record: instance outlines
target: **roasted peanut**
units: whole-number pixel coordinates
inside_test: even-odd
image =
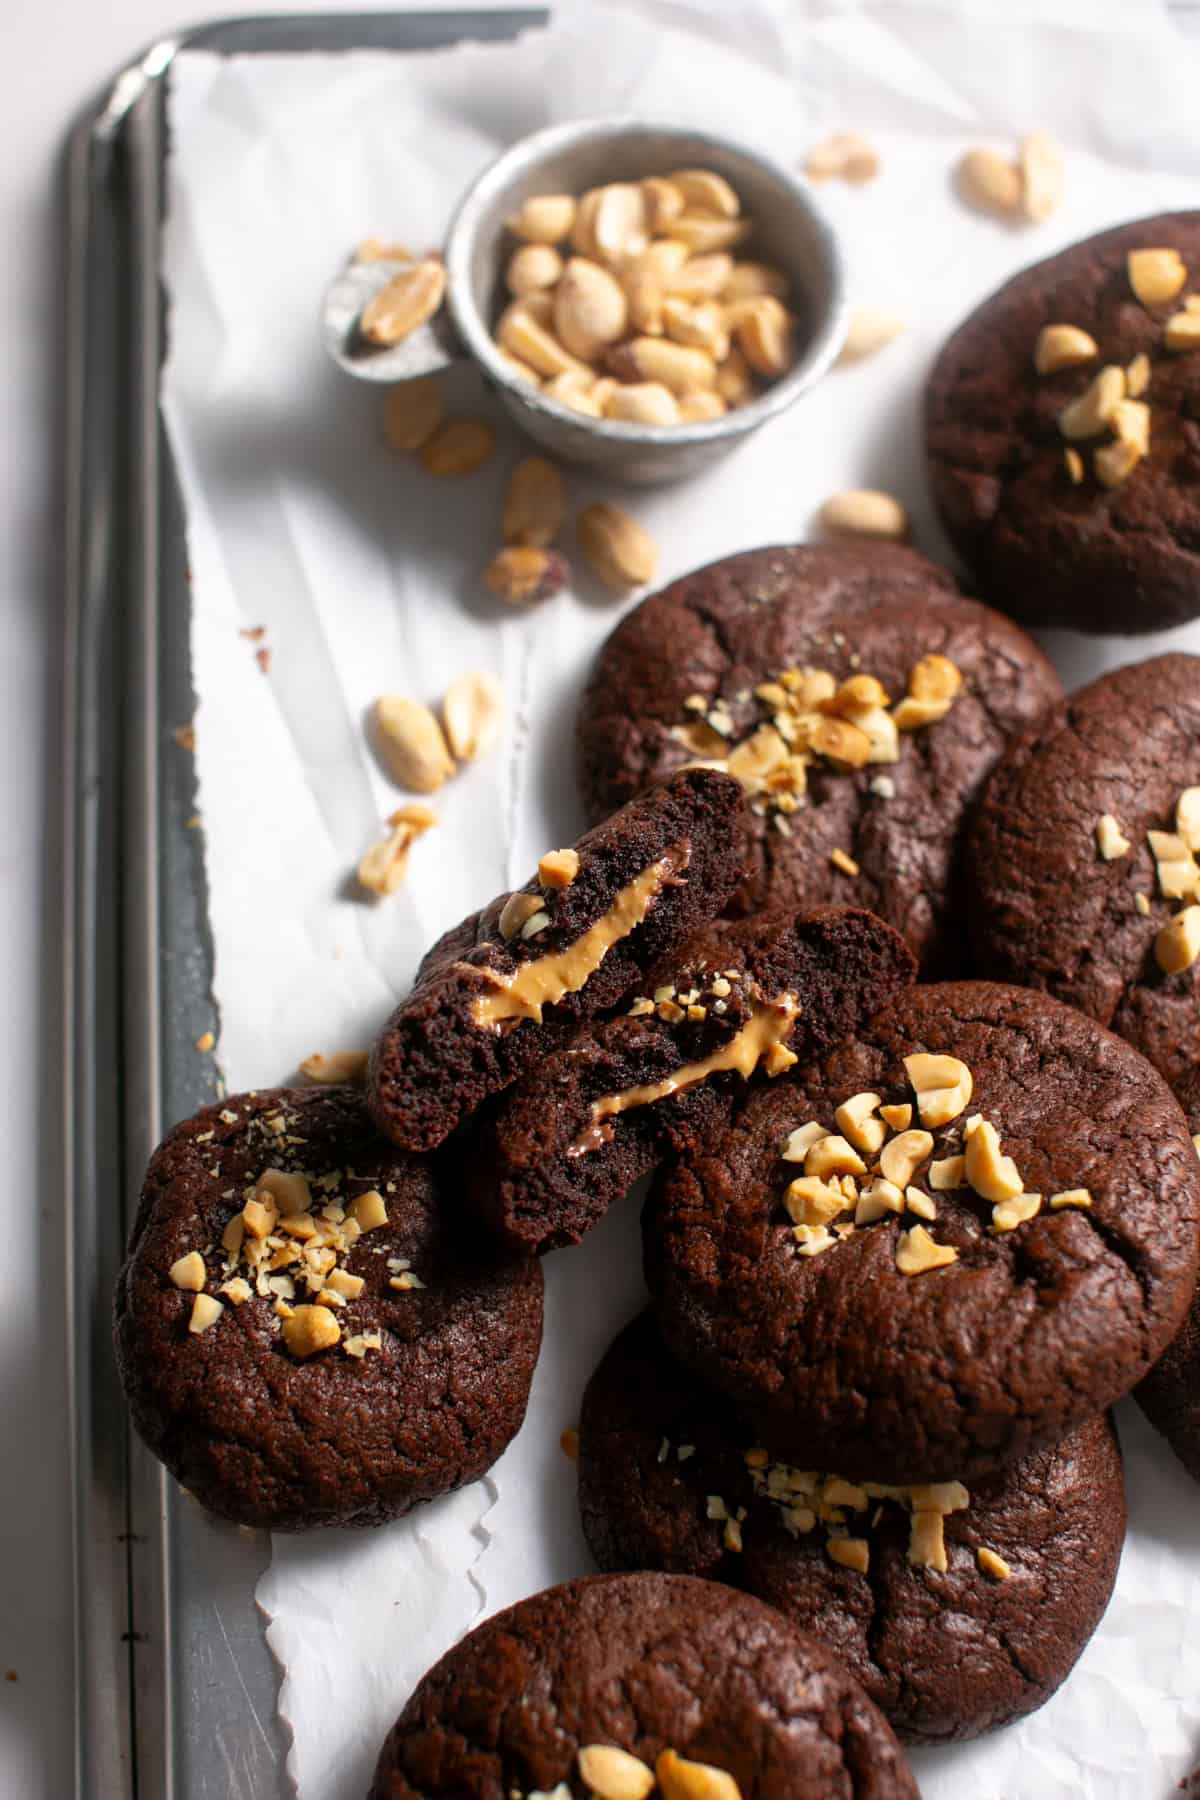
[[[564,487],[562,475],[556,465],[544,457],[535,455],[521,459],[513,469],[505,499],[502,519],[501,534],[505,544],[544,547],[552,543],[561,528],[564,511]]]
[[[379,743],[392,778],[401,786],[419,793],[435,792],[454,772],[454,765],[437,719],[427,706],[402,696],[383,696],[375,702],[374,719]]]
[[[420,450],[441,423],[444,415],[444,401],[441,385],[435,377],[424,377],[402,383],[389,390],[384,400],[384,431],[387,442],[394,449],[408,452]]]
[[[517,213],[508,219],[507,226],[512,234],[527,243],[550,245],[558,244],[570,235],[576,217],[576,201],[570,195],[543,195],[531,197],[524,202]]]
[[[554,550],[535,546],[516,545],[503,549],[492,558],[485,573],[485,583],[490,592],[511,605],[529,605],[548,599],[562,590],[569,580],[569,569],[564,557]]]
[[[429,473],[442,478],[458,478],[474,473],[491,455],[495,446],[495,431],[484,421],[468,419],[452,419],[442,424],[421,448],[420,458]]]
[[[442,262],[428,259],[400,272],[365,305],[359,318],[359,332],[369,343],[384,346],[398,343],[427,321],[440,307],[445,293],[446,271]]]
[[[577,517],[576,532],[580,547],[591,568],[603,583],[615,591],[621,593],[653,581],[657,565],[657,548],[649,534],[625,512],[611,505],[597,504],[586,509]]]
[[[557,337],[567,350],[584,362],[591,362],[608,345],[615,342],[625,330],[628,309],[625,294],[618,280],[606,269],[582,257],[573,257],[567,264],[565,272],[555,291],[553,320]]]

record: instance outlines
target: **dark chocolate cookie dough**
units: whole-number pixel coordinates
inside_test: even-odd
[[[585,1533],[601,1569],[646,1568],[718,1579],[758,1595],[836,1652],[907,1741],[940,1742],[976,1736],[1040,1707],[1067,1675],[1102,1616],[1115,1580],[1125,1530],[1125,1496],[1116,1437],[1105,1415],[1087,1421],[1058,1442],[965,1489],[958,1481],[912,1490],[857,1483],[770,1456],[731,1404],[669,1357],[648,1313],[620,1334],[598,1367],[584,1395],[579,1432],[579,1495]]]
[[[543,857],[538,875],[514,894],[502,895],[445,935],[425,956],[412,993],[393,1013],[372,1052],[368,1081],[369,1108],[383,1134],[408,1150],[432,1150],[488,1096],[508,1086],[595,1013],[615,1007],[653,965],[721,910],[740,876],[738,821],[742,793],[734,781],[710,771],[692,770],[634,801],[588,833],[575,847]]]
[[[474,1202],[495,1233],[512,1248],[535,1253],[578,1240],[631,1185],[666,1155],[693,1154],[721,1128],[746,1082],[775,1078],[800,1057],[811,1058],[853,1032],[859,1022],[892,1000],[914,976],[913,958],[898,935],[870,913],[850,908],[827,908],[795,918],[779,915],[708,928],[648,975],[642,992],[624,1005],[620,1016],[590,1022],[564,1050],[552,1054],[478,1119],[464,1148],[464,1169]]]
[[[1163,1080],[1138,1053],[1081,1014],[1030,990],[964,982],[911,990],[823,1061],[752,1093],[720,1146],[661,1177],[646,1208],[647,1274],[669,1348],[743,1407],[771,1446],[850,1477],[895,1482],[977,1479],[1056,1439],[1130,1390],[1166,1347],[1183,1317],[1195,1282],[1200,1169],[1181,1111]]]
[[[1191,1475],[1200,1482],[1200,1294],[1195,1296],[1177,1336],[1137,1390],[1136,1396],[1147,1416],[1167,1440]],[[1194,1070],[1177,1086],[1177,1096],[1192,1132],[1200,1135],[1200,1069]]]
[[[774,547],[730,557],[684,577],[627,614],[603,648],[580,705],[578,729],[582,793],[593,817],[599,818],[650,782],[661,781],[695,757],[727,763],[748,789],[744,836],[747,873],[732,911],[846,902],[871,908],[904,935],[928,972],[961,973],[964,967],[959,919],[960,843],[965,811],[1010,734],[1033,723],[1062,691],[1044,655],[1008,621],[960,595],[949,573],[912,551],[892,545]]]
[[[987,601],[1029,624],[1069,626],[1096,632],[1142,632],[1178,624],[1200,613],[1200,353],[1172,349],[1168,322],[1200,279],[1200,212],[1180,212],[1141,220],[1091,237],[1016,275],[971,315],[943,348],[928,383],[926,418],[927,455],[933,496],[943,522]],[[1128,254],[1148,248],[1173,249],[1181,258],[1179,287],[1171,299],[1140,299],[1131,280]],[[1092,435],[1069,437],[1059,420],[1104,368],[1113,368]],[[1035,360],[1044,327],[1074,326],[1084,360],[1039,373]],[[1134,442],[1148,430],[1148,453],[1139,458],[1116,447],[1120,431]],[[1124,411],[1110,414],[1109,402],[1124,403]],[[1053,360],[1047,339],[1041,361]]]
[[[1200,658],[1175,653],[1113,671],[1083,689],[1012,745],[986,785],[973,823],[969,848],[970,894],[968,911],[980,974],[1044,989],[1088,1013],[1138,1047],[1172,1082],[1200,1062],[1200,964],[1174,965],[1187,956],[1190,917],[1170,923],[1196,902],[1199,879],[1188,840],[1200,848],[1200,790],[1180,807],[1180,798],[1200,782]]]
[[[687,1791],[670,1765],[679,1758],[725,1772],[728,1781],[710,1789],[723,1800],[916,1800],[917,1790],[888,1725],[836,1660],[763,1603],[708,1582],[657,1574],[591,1577],[546,1590],[485,1622],[446,1655],[421,1681],[383,1746],[368,1800],[530,1800],[533,1795],[575,1800],[594,1795],[601,1782],[586,1777],[596,1747],[638,1758],[662,1800],[676,1800]]]
[[[137,1432],[177,1479],[212,1511],[242,1524],[286,1530],[328,1524],[375,1525],[478,1477],[495,1461],[522,1422],[541,1335],[543,1282],[538,1264],[485,1259],[451,1192],[438,1193],[430,1163],[398,1152],[375,1134],[360,1095],[346,1088],[264,1091],[231,1097],[175,1127],[151,1159],[116,1299],[116,1346],[122,1380]]]

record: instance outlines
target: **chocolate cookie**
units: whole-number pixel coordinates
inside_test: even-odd
[[[1200,747],[1200,658],[1174,654],[1116,670],[1084,688],[1011,747],[986,785],[971,832],[969,916],[980,973],[1044,989],[1083,1010],[1137,1046],[1172,1082],[1200,1062],[1200,988],[1196,955],[1200,873],[1190,849],[1200,843]]]
[[[974,1736],[1037,1709],[1066,1677],[1100,1620],[1113,1588],[1124,1535],[1126,1511],[1119,1447],[1104,1414],[968,1489],[956,1481],[919,1489],[857,1483],[771,1457],[729,1402],[669,1358],[650,1313],[620,1334],[597,1369],[584,1395],[579,1432],[579,1497],[585,1533],[601,1569],[658,1569],[719,1579],[760,1596],[836,1652],[904,1739],[935,1743]]]
[[[513,1248],[535,1253],[579,1240],[632,1185],[666,1155],[694,1154],[721,1129],[746,1082],[775,1078],[802,1057],[819,1054],[896,996],[914,977],[914,961],[900,937],[870,913],[848,908],[827,908],[793,919],[775,916],[708,929],[654,971],[620,1016],[592,1022],[563,1050],[551,1055],[481,1117],[464,1158],[471,1197],[494,1231]]]
[[[971,315],[942,349],[928,383],[925,438],[933,497],[945,527],[987,600],[1015,617],[1037,626],[1062,625],[1086,631],[1134,633],[1174,626],[1200,613],[1200,370],[1194,314],[1185,313],[1184,289],[1200,275],[1200,212],[1180,212],[1141,220],[1091,237],[1015,276]],[[1146,249],[1167,251],[1166,258],[1137,257]]]
[[[368,1800],[575,1800],[653,1793],[669,1800],[704,1794],[723,1800],[914,1800],[918,1792],[888,1725],[835,1658],[758,1600],[700,1580],[657,1573],[581,1579],[537,1594],[478,1626],[424,1677],[383,1745]]]
[[[1035,721],[1062,690],[1043,654],[1007,621],[959,594],[949,573],[904,547],[856,545],[765,549],[731,557],[686,576],[628,613],[605,644],[582,700],[578,726],[582,796],[597,818],[695,757],[728,767],[747,791],[744,852],[748,872],[732,912],[851,902],[872,909],[903,934],[927,971],[962,972],[959,845],[965,810],[1011,734]]]
[[[1149,1419],[1165,1437],[1191,1475],[1200,1482],[1200,1292],[1194,1298],[1179,1333],[1136,1391],[1136,1397]],[[1200,1069],[1193,1070],[1175,1090],[1200,1154]]]
[[[742,1406],[771,1446],[851,1478],[891,1482],[975,1480],[1055,1440],[1132,1388],[1178,1329],[1195,1281],[1200,1168],[1179,1107],[1163,1080],[1134,1050],[1079,1013],[1028,990],[962,983],[912,989],[824,1060],[751,1094],[720,1145],[661,1178],[647,1208],[647,1272],[668,1347]]]
[[[383,1134],[406,1149],[432,1150],[486,1098],[508,1086],[595,1013],[615,1007],[655,963],[721,910],[740,876],[737,825],[742,794],[735,781],[710,771],[692,770],[634,801],[586,835],[573,849],[550,852],[525,888],[499,898],[446,934],[423,959],[412,994],[394,1011],[371,1054],[367,1100]]]
[[[478,1477],[495,1461],[522,1423],[542,1330],[541,1267],[524,1261],[485,1262],[452,1194],[437,1191],[429,1162],[399,1153],[375,1135],[360,1095],[347,1088],[267,1090],[232,1097],[173,1128],[150,1162],[116,1298],[116,1356],[135,1427],[153,1453],[208,1509],[241,1524],[274,1529],[378,1524]]]

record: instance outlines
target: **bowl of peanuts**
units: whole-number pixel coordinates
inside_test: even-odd
[[[554,126],[523,140],[499,157],[468,191],[453,220],[446,245],[446,301],[454,328],[523,431],[559,457],[638,484],[666,483],[698,472],[799,398],[826,371],[841,349],[848,321],[842,261],[835,236],[803,182],[748,148],[700,132],[617,117]]]

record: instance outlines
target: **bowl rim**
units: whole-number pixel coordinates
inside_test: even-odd
[[[806,182],[754,147],[728,135],[632,114],[609,114],[548,126],[521,138],[497,155],[468,187],[456,207],[446,239],[447,303],[461,341],[494,383],[531,412],[574,427],[603,442],[650,447],[688,446],[743,436],[787,408],[828,371],[843,346],[849,322],[845,261],[837,233]],[[795,366],[751,402],[712,419],[659,427],[590,417],[543,395],[510,370],[472,293],[469,266],[483,209],[513,168],[581,145],[609,141],[635,131],[726,150],[752,164],[785,191],[796,207],[806,214],[828,271],[831,299]]]

